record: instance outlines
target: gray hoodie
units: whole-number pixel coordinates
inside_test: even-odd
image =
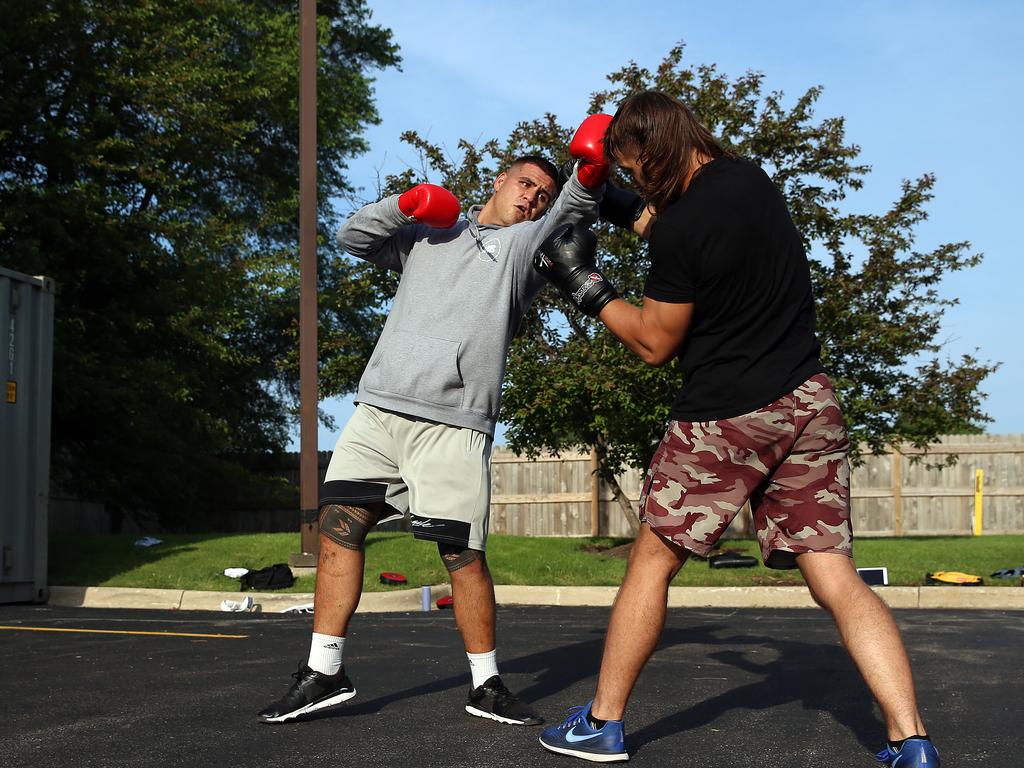
[[[574,172],[542,219],[503,227],[481,225],[476,221],[482,206],[475,206],[450,229],[436,229],[414,223],[398,209],[398,196],[391,196],[357,210],[338,231],[337,242],[351,255],[402,273],[387,321],[359,384],[356,401],[400,413],[492,434],[498,417],[507,350],[524,314],[545,283],[531,265],[534,253],[551,231],[564,222],[593,224],[603,187],[592,191],[580,184]]]

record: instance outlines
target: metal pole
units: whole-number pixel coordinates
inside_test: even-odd
[[[318,388],[317,369],[317,207],[316,128],[317,106],[316,76],[317,68],[316,0],[300,0],[299,11],[300,42],[299,147],[299,174],[300,196],[299,212],[300,290],[300,526],[301,554],[292,558],[292,565],[315,565],[319,547],[317,516],[319,479],[317,433]]]

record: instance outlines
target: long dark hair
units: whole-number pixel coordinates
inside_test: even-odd
[[[661,210],[684,192],[683,184],[694,169],[694,152],[713,159],[724,156],[733,156],[696,118],[690,108],[677,99],[657,91],[647,91],[630,96],[621,103],[604,136],[604,150],[606,157],[617,160],[627,153],[634,153],[643,166],[644,183],[642,192],[655,211]]]

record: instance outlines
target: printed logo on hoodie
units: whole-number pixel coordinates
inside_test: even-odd
[[[477,253],[477,258],[484,263],[497,263],[497,258],[501,251],[501,241],[497,238],[490,238],[480,243]]]

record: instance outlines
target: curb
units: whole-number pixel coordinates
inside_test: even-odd
[[[251,591],[243,592],[229,592],[103,587],[55,587],[50,588],[49,605],[65,607],[110,608],[135,608],[142,609],[222,611],[222,601],[238,601],[248,596],[253,599],[255,609],[264,612],[278,612],[313,603],[314,593],[278,593]],[[358,612],[404,612],[422,610],[422,594],[420,588],[387,592],[367,593],[362,596]],[[450,584],[430,586],[432,605],[440,598],[451,594]]]
[[[1024,610],[1024,590],[1010,587],[977,587],[963,588],[932,586],[924,587],[891,586],[872,588],[891,609],[969,609]],[[804,586],[787,587],[669,587],[668,607],[697,608],[818,608]],[[619,587],[495,586],[497,604],[512,605],[611,606]]]
[[[313,603],[313,593],[222,592],[104,587],[51,587],[49,604],[60,607],[125,608],[221,611],[222,600],[238,601],[240,597],[251,596],[258,611],[276,612]],[[1024,610],[1024,590],[1010,587],[893,587],[871,587],[892,609],[961,609]],[[817,608],[806,587],[669,587],[668,606],[688,608]],[[613,586],[572,587],[495,585],[495,594],[498,605],[567,606],[611,606],[619,587]],[[421,588],[385,592],[364,593],[357,612],[408,612],[422,610]],[[430,586],[432,611],[437,599],[451,594],[450,584]]]

